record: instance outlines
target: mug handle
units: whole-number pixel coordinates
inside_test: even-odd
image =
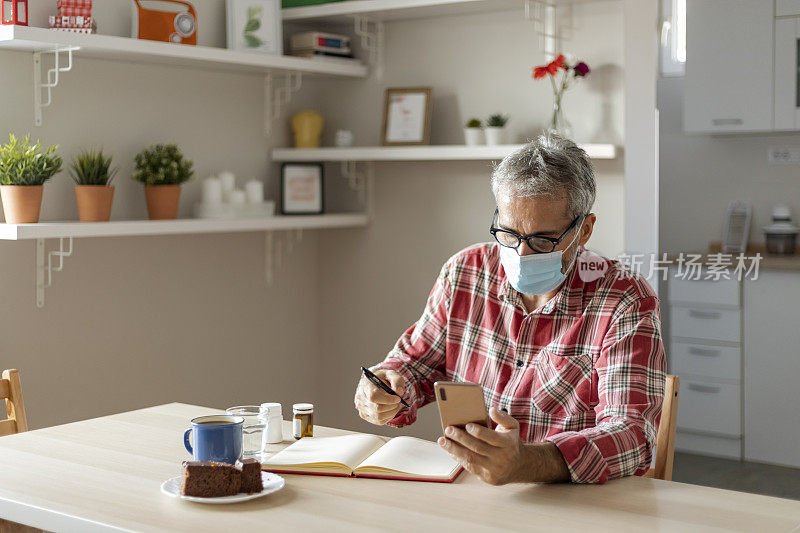
[[[190,437],[192,429],[190,428],[184,432],[184,444],[186,449],[189,453],[193,455],[193,450],[192,446],[190,442]]]

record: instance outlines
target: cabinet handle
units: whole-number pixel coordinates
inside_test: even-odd
[[[744,121],[740,118],[720,118],[716,119],[712,119],[712,125],[716,126],[733,125],[742,125]]]
[[[705,319],[717,319],[721,318],[721,313],[717,311],[709,311],[689,310],[689,316],[694,318]]]
[[[709,349],[705,349],[694,347],[689,347],[688,350],[690,354],[698,356],[711,357],[715,357],[721,354],[720,350]]]
[[[699,385],[690,383],[688,386],[689,390],[692,390],[697,392],[708,393],[716,393],[720,392],[720,387],[718,386]]]

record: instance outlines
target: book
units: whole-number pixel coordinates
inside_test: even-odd
[[[390,438],[367,434],[353,434],[334,437],[304,437],[262,463],[262,469],[272,472],[281,473],[346,476],[420,481],[453,482],[464,468],[435,443],[412,437],[405,436]]]
[[[350,40],[348,36],[344,35],[313,31],[293,34],[290,40],[290,45],[292,49],[335,49],[350,52]]]

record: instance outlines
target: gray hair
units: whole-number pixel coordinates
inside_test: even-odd
[[[567,217],[573,219],[590,212],[595,200],[596,186],[593,167],[586,152],[570,140],[555,134],[542,135],[506,157],[495,168],[491,177],[491,187],[496,200],[501,193],[511,198],[541,196],[555,198],[568,198]]]

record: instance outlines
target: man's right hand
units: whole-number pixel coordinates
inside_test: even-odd
[[[357,388],[354,400],[355,406],[361,418],[376,425],[384,425],[396,416],[399,411],[403,406],[400,402],[400,397],[387,393],[375,385],[362,375]],[[376,369],[373,373],[387,384],[398,394],[402,396],[405,392],[406,381],[402,375],[393,370]]]

